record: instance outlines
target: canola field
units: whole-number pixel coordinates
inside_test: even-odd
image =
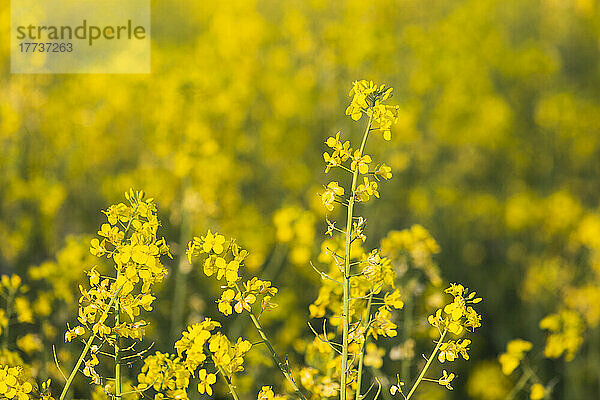
[[[242,0],[216,1],[152,0],[151,74],[11,74],[10,3],[0,5],[0,399],[65,399],[404,400],[596,399],[600,389],[600,3],[595,0],[288,0]]]

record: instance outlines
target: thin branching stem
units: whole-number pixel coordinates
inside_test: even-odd
[[[367,316],[365,320],[366,322],[364,334],[365,338],[362,344],[358,364],[357,386],[356,393],[356,400],[362,400],[361,392],[362,372],[363,372],[364,354],[368,335],[367,328],[368,327],[371,314],[371,308],[373,296],[373,291],[371,290],[368,296],[368,300],[367,304],[366,313]]]
[[[254,325],[269,351],[275,363],[287,380],[298,397],[304,400],[307,400],[305,396],[301,391],[293,379],[291,373],[284,363],[282,362],[266,335],[262,327],[257,319],[251,311],[249,314]]]
[[[256,317],[253,312],[247,310],[254,325],[263,341],[263,342],[271,354],[273,360],[276,365],[280,370],[298,397],[303,400],[308,400],[305,396],[301,391],[293,379],[290,371],[286,364],[282,362],[268,338],[258,319]],[[242,293],[237,283],[235,286],[238,292],[241,296]]]
[[[115,399],[120,400],[122,395],[121,382],[121,338],[118,332],[115,332],[115,342],[114,346],[115,350]],[[115,328],[120,324],[120,314],[121,308],[118,294],[115,298]],[[139,202],[137,202],[133,213],[124,232],[124,236],[121,243],[125,243],[127,235],[139,207]],[[117,265],[117,273],[115,282],[118,282],[122,272],[122,266]]]
[[[59,400],[64,400],[69,389],[75,376],[78,371],[94,340],[97,336],[97,333],[93,333],[88,340],[77,362],[68,378],[60,396]],[[105,320],[116,299],[121,291],[122,285],[111,297],[110,301],[108,305],[101,316],[100,321]]]
[[[325,333],[324,336],[326,338],[321,338],[321,337],[312,326],[309,322],[308,325],[311,330],[317,339],[318,339],[322,342],[327,344],[330,346],[332,350],[341,355],[342,354],[340,350],[335,347],[333,345],[341,347],[341,344],[332,342],[327,339],[327,335]]]
[[[90,348],[97,335],[92,328],[92,333],[85,346],[63,389],[60,396],[59,400],[64,400],[73,380]],[[115,389],[115,394],[119,393],[117,398],[121,398],[120,365],[118,357],[119,357],[119,338],[117,333],[115,340],[115,378],[116,382]],[[119,308],[115,304],[116,301],[118,306],[118,298],[123,287],[122,284],[111,297],[108,305],[104,311],[99,321],[105,321],[113,305],[115,305],[116,312],[115,321],[118,325]],[[139,207],[139,201],[136,201],[134,210],[127,223],[121,243],[125,243],[128,233]],[[121,267],[117,265],[117,280],[121,272]]]
[[[121,384],[121,350],[120,352],[121,344],[120,335],[115,331],[115,352],[114,356],[115,360],[115,399],[120,400],[122,395]],[[116,299],[115,306],[115,328],[120,324],[120,303],[119,299]],[[117,274],[117,282],[120,277],[121,273],[121,268],[119,268]]]
[[[327,274],[317,269],[312,262],[311,260],[310,262],[309,262],[313,269],[320,275],[322,279],[328,279],[340,285],[342,285],[342,283],[332,278]]]
[[[444,338],[447,333],[447,329],[444,329],[435,347],[422,370],[419,376],[406,397],[406,400],[410,399],[410,398],[417,388],[421,381],[423,381],[425,375],[428,369],[436,355],[442,344]]]
[[[524,372],[511,391],[508,395],[507,394],[506,400],[510,400],[514,399],[517,394],[527,383],[534,374],[532,370],[530,369],[524,371]]]
[[[239,398],[236,391],[235,392],[235,387],[232,383],[231,379],[230,378],[225,372],[222,367],[219,366],[218,369],[219,371],[222,375],[230,391],[230,393],[234,399],[235,400],[239,400]]]
[[[67,378],[61,368],[56,354],[56,350],[55,345],[52,345],[53,355],[56,367],[63,377],[66,382]]]
[[[355,168],[350,189],[350,197],[348,201],[347,213],[346,236],[345,261],[343,280],[343,348],[340,385],[340,400],[346,400],[347,374],[348,365],[349,327],[349,308],[350,286],[350,252],[353,215],[353,210],[355,202],[355,191],[358,179],[359,169]],[[367,138],[372,122],[372,115],[371,113],[363,136],[359,154],[362,156],[366,143]]]

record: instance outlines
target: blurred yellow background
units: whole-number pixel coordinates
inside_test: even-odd
[[[274,280],[281,289],[281,311],[269,320],[279,346],[293,361],[295,340],[311,336],[306,326],[309,304],[315,299],[319,282],[308,262],[317,258],[326,214],[315,195],[325,181],[322,157],[326,138],[341,129],[347,136],[361,129],[344,115],[352,80],[369,79],[395,87],[392,103],[401,106],[391,145],[370,152],[389,161],[395,177],[381,187],[382,200],[365,206],[371,248],[391,229],[405,229],[418,222],[429,230],[443,249],[437,258],[444,280],[474,286],[486,300],[482,305],[484,324],[470,362],[461,364],[455,391],[424,394],[422,398],[502,399],[516,379],[502,376],[497,358],[511,338],[521,337],[532,342],[538,351],[538,372],[549,381],[557,377],[553,399],[593,399],[600,390],[600,257],[600,9],[596,0],[403,0],[211,1],[167,0],[152,2],[152,73],[148,75],[10,75],[9,31],[10,11],[8,1],[0,4],[0,269],[1,273],[17,273],[32,282],[36,319],[29,327],[57,326],[58,335],[48,334],[43,349],[61,341],[62,329],[70,317],[77,285],[91,261],[86,242],[102,220],[100,210],[120,200],[128,188],[143,189],[158,202],[163,231],[176,256],[162,295],[166,302],[154,317],[165,328],[150,334],[166,347],[182,324],[215,309],[209,286],[185,262],[185,246],[191,235],[210,228],[237,238],[251,252],[247,267]],[[544,316],[566,310],[575,312],[579,322],[563,338],[568,345],[553,360],[543,359],[546,333],[538,324]],[[174,287],[187,281],[185,308],[178,308]],[[387,358],[383,372],[393,381],[400,364]],[[249,385],[259,387],[262,377],[249,375]],[[298,294],[299,283],[308,289]]]

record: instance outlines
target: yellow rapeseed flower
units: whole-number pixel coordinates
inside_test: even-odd
[[[450,390],[453,390],[453,388],[450,383],[451,383],[455,376],[455,374],[453,373],[448,374],[446,370],[443,370],[442,378],[441,376],[438,380],[438,383],[443,386]]]
[[[545,398],[546,396],[546,391],[543,385],[537,383],[531,386],[530,399],[533,400],[541,400]]]
[[[205,393],[212,396],[213,392],[211,385],[216,384],[216,374],[207,373],[206,369],[201,369],[199,372],[198,377],[200,381],[198,384],[198,390],[201,395]]]
[[[336,196],[340,196],[344,195],[344,188],[339,186],[338,182],[334,181],[328,184],[325,191],[321,196],[322,200],[322,204],[330,211],[333,211],[334,207],[334,203],[336,200]]]
[[[499,360],[502,368],[502,372],[506,375],[509,375],[519,366],[520,362],[524,357],[526,352],[532,349],[532,343],[521,339],[514,339],[507,344],[507,351],[499,356]]]
[[[225,242],[225,236],[218,234],[212,234],[209,229],[207,233],[203,238],[202,250],[206,253],[208,253],[212,251],[216,254],[221,254],[224,249],[223,245]]]

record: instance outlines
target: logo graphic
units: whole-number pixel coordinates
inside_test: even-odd
[[[150,0],[94,0],[13,0],[11,4],[11,73],[150,73]]]

